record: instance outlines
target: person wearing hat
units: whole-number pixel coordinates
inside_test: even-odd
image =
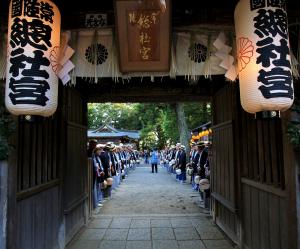
[[[116,146],[115,155],[117,163],[117,184],[120,185],[121,181],[121,176],[122,160],[121,151],[122,147],[119,145],[120,146]]]
[[[174,174],[176,171],[175,169],[180,168],[179,162],[179,158],[181,153],[181,143],[177,143],[175,149],[175,167],[173,170]],[[179,176],[180,175],[176,174],[176,180],[180,181],[179,180]]]
[[[116,148],[116,146],[112,143],[110,143],[108,149],[109,147],[108,154],[110,165],[110,169],[109,167],[111,174],[111,176],[115,176],[116,174],[116,161],[115,157],[114,152]]]
[[[93,158],[92,156],[93,162],[93,205],[95,209],[98,206],[102,206],[102,202],[103,196],[100,186],[104,181],[104,171],[100,157],[101,152],[102,154],[103,148],[101,147],[96,147],[93,152]]]
[[[87,156],[90,158],[92,158],[94,150],[95,149],[97,144],[97,140],[93,139],[91,140],[90,140],[88,145]]]
[[[111,176],[110,165],[110,156],[109,158],[110,143],[106,143],[104,146],[103,150],[100,155],[101,162],[102,162],[104,173],[104,180],[105,180]],[[103,192],[103,197],[106,198],[110,196],[110,188],[106,188]]]
[[[191,144],[190,159],[190,163],[192,163],[194,157],[195,157],[197,150],[197,146],[195,142],[192,142]]]
[[[116,145],[112,143],[110,144],[109,145],[109,149],[108,153],[110,168],[111,176],[114,180],[113,182],[112,189],[115,189],[116,187],[117,179],[116,174],[117,176],[117,161],[115,153],[116,149]]]
[[[169,159],[170,161],[174,160],[176,163],[176,154],[177,152],[176,147],[175,145],[171,145],[171,147],[169,155]],[[170,173],[175,173],[173,166],[171,164],[170,169]]]
[[[197,166],[198,166],[198,175],[199,175],[201,180],[206,178],[206,168],[208,161],[208,152],[204,142],[202,141],[198,146],[200,154]],[[202,200],[204,200],[204,194],[205,191],[206,196],[208,196],[210,191],[209,189],[202,192],[203,191],[199,191],[200,195]]]
[[[202,149],[203,143],[201,142],[197,142],[199,143],[195,143],[194,149],[195,151],[191,159],[191,164],[193,169],[192,180],[192,187],[194,190],[198,190],[198,184],[195,184],[194,180],[197,173],[198,169],[197,169],[200,156]]]
[[[184,183],[186,180],[186,157],[185,146],[181,145],[180,145],[179,149],[178,160],[178,168],[180,168],[181,172],[181,173],[178,178],[181,183]]]

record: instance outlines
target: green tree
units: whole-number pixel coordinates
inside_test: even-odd
[[[141,134],[141,144],[142,148],[152,148],[154,147],[163,148],[166,142],[163,127],[163,112],[164,104],[152,104],[146,103],[148,104],[140,104],[137,108],[137,112],[142,125]]]
[[[88,126],[90,130],[98,127],[105,123],[112,124],[116,129],[141,130],[141,144],[142,148],[150,148],[155,147],[162,148],[167,144],[173,144],[180,141],[180,133],[177,124],[177,117],[175,104],[155,103],[110,103],[98,104],[92,103],[88,105]],[[187,131],[188,131],[210,120],[211,118],[211,109],[209,104],[205,103],[185,103],[183,106],[186,122],[188,127]]]
[[[137,130],[141,129],[141,124],[137,118],[136,107],[139,104],[117,103],[88,103],[88,125],[89,129],[93,129],[98,127],[102,125],[103,123],[107,123],[112,125],[118,129]]]
[[[176,111],[175,110],[170,104],[167,104],[164,109],[163,114],[163,121],[162,126],[165,136],[166,141],[170,144],[173,144],[177,142],[175,141],[179,141],[179,133],[177,125]]]
[[[184,105],[184,109],[187,123],[189,130],[190,130],[204,123],[211,121],[211,107],[210,103],[204,103],[185,103]]]

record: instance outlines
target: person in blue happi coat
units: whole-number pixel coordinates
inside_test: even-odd
[[[157,148],[154,148],[152,152],[151,153],[151,158],[150,162],[151,160],[152,169],[152,173],[154,173],[154,168],[155,170],[155,172],[158,173],[158,168],[157,166],[159,162],[159,154]]]

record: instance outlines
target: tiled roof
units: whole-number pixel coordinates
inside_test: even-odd
[[[87,133],[88,138],[93,138],[100,137],[106,138],[113,137],[111,138],[124,137],[128,137],[134,139],[138,139],[140,138],[140,134],[139,131],[133,131],[123,130],[119,130],[109,125],[103,125],[99,128],[94,130],[88,130],[88,135]],[[104,128],[105,126],[105,131],[102,132],[101,129]],[[110,130],[112,131],[110,132],[109,130]],[[110,129],[108,128],[112,128]]]

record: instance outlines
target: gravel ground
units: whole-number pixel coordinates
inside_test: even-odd
[[[136,170],[132,171],[122,184],[100,210],[98,214],[107,215],[128,215],[163,214],[200,214],[203,210],[196,203],[199,199],[199,194],[191,189],[191,184],[181,184],[171,175],[166,172],[165,168],[159,167],[158,173],[151,173],[151,166],[143,165],[136,168]]]

